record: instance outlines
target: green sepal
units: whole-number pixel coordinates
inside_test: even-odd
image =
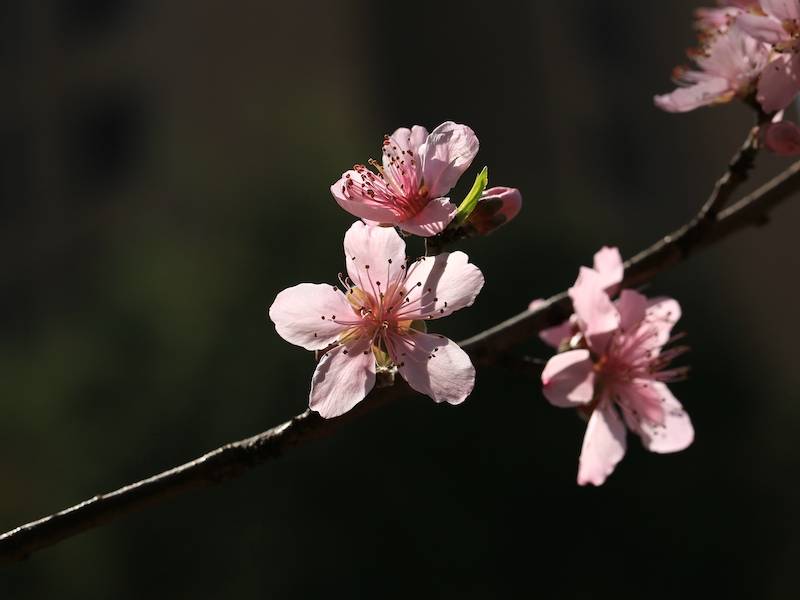
[[[455,219],[456,224],[460,225],[468,218],[475,208],[481,195],[488,185],[488,168],[484,167],[476,177],[474,184],[465,198],[458,207]]]

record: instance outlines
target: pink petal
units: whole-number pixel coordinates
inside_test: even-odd
[[[573,314],[572,317],[559,325],[549,328],[540,331],[539,336],[542,341],[553,348],[558,349],[563,341],[573,336],[578,331],[577,318]],[[547,303],[544,299],[535,299],[529,304],[528,311],[535,311]]]
[[[435,128],[428,137],[425,144],[420,150],[423,162],[423,179],[430,197],[438,197],[443,196],[454,187],[461,175],[467,170],[478,151],[479,143],[475,133],[467,126],[448,121]]]
[[[620,316],[620,329],[624,332],[632,332],[645,318],[648,301],[646,297],[635,291],[626,289],[622,291],[619,298],[616,302],[616,306]]]
[[[736,26],[750,36],[760,41],[773,45],[788,41],[792,38],[783,27],[780,21],[770,17],[758,15],[750,13],[739,14],[736,20]]]
[[[397,129],[389,138],[397,145],[400,150],[410,150],[413,154],[419,158],[418,152],[420,148],[425,142],[429,134],[426,128],[415,124],[411,129],[403,127]]]
[[[453,341],[443,336],[427,334],[411,330],[407,335],[390,337],[390,353],[402,376],[414,390],[427,395],[436,401],[457,404],[462,403],[474,388],[475,370],[468,355]]]
[[[364,180],[361,174],[354,170],[350,170],[343,174],[341,178],[331,186],[330,190],[336,201],[344,210],[357,217],[375,222],[393,224],[398,221],[398,212],[392,209],[393,199],[387,194],[378,194],[370,196],[362,186]]]
[[[645,448],[656,453],[671,453],[683,450],[693,443],[694,435],[694,430],[689,416],[684,410],[679,401],[675,398],[666,385],[660,382],[653,382],[650,386],[657,399],[661,404],[663,412],[663,420],[660,425],[648,420],[639,420],[636,427],[631,427],[639,434]]]
[[[765,147],[770,151],[781,156],[796,156],[800,155],[800,128],[794,123],[787,121],[768,124],[762,132],[762,139]]]
[[[400,228],[409,233],[425,237],[429,237],[437,234],[444,230],[454,217],[457,211],[457,207],[451,203],[447,198],[437,198],[429,201],[427,205],[418,213],[413,217],[398,224]]]
[[[606,290],[615,286],[622,281],[624,273],[624,264],[618,248],[614,247],[602,247],[594,256],[593,264],[595,269],[603,278],[603,283]]]
[[[550,403],[558,407],[573,407],[590,403],[594,396],[594,387],[595,375],[589,351],[582,349],[569,351],[553,356],[547,363],[542,373],[543,393]]]
[[[618,462],[624,457],[626,450],[626,428],[618,413],[609,402],[603,401],[593,412],[588,424],[584,438],[579,463],[578,476],[577,480],[579,485],[592,484],[596,486],[602,485],[606,479],[614,470]]]
[[[369,294],[377,296],[390,283],[400,276],[405,265],[405,243],[392,227],[375,227],[356,221],[345,234],[344,249],[348,274],[350,278],[360,289]]]
[[[733,16],[739,12],[734,9],[728,8],[701,8],[695,9],[694,14],[696,22],[696,28],[702,30],[706,29],[719,30],[725,30],[729,25]]]
[[[760,0],[761,7],[767,14],[775,17],[780,21],[800,20],[800,3],[796,0]]]
[[[277,333],[285,340],[308,350],[317,350],[328,347],[347,327],[334,322],[341,319],[351,320],[355,318],[354,312],[343,292],[333,285],[304,283],[281,291],[269,309],[269,316],[275,325]]]
[[[546,344],[557,350],[564,341],[572,337],[576,333],[577,325],[570,319],[559,325],[539,331],[539,338]]]
[[[326,419],[343,415],[364,398],[375,385],[375,360],[370,348],[369,339],[346,346],[338,346],[327,352],[320,360],[313,375],[308,405]]]
[[[648,300],[648,306],[646,310],[646,321],[650,326],[655,328],[655,334],[647,346],[656,351],[666,344],[670,337],[673,327],[681,317],[682,313],[680,305],[677,301],[671,298],[663,297],[657,297]]]
[[[639,380],[622,383],[616,383],[613,387],[613,397],[621,408],[630,429],[639,432],[638,426],[639,422],[649,422],[655,425],[663,425],[665,421],[665,412],[658,392],[654,389],[652,380]]]
[[[783,54],[768,64],[762,73],[758,87],[757,99],[766,113],[770,113],[786,108],[791,102],[800,90],[800,80],[798,76],[800,72],[800,58],[796,55]]]
[[[470,263],[467,255],[459,251],[451,253],[443,253],[436,256],[422,258],[409,264],[406,282],[407,299],[396,313],[398,318],[408,320],[435,319],[443,317],[472,304],[483,286],[484,278],[479,268]]]
[[[592,269],[581,267],[576,283],[568,292],[573,302],[573,306],[581,327],[588,341],[590,348],[599,353],[603,353],[611,336],[619,324],[619,314],[604,288],[604,278]]]
[[[680,87],[668,94],[657,96],[653,99],[657,107],[668,112],[678,113],[691,111],[700,107],[730,100],[734,92],[726,79],[721,77],[710,77],[692,85],[684,87]]]
[[[406,198],[417,193],[422,184],[422,161],[418,150],[428,137],[428,131],[423,127],[415,126],[410,130],[406,128],[399,128],[392,135],[385,139],[382,147],[383,179],[395,195],[401,198]]]

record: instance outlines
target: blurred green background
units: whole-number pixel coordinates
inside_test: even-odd
[[[433,127],[447,118],[471,125],[481,140],[481,153],[453,196],[462,197],[480,165],[490,165],[490,184],[519,186],[526,202],[521,217],[494,236],[465,246],[488,280],[475,306],[436,324],[436,330],[459,340],[524,309],[530,300],[563,290],[602,244],[617,244],[627,257],[687,220],[699,206],[752,123],[745,107],[734,105],[677,117],[654,109],[651,95],[671,89],[669,73],[691,43],[691,2],[362,2],[41,0],[0,3],[0,475],[0,529],[6,529],[189,459],[212,447],[258,432],[305,409],[313,356],[280,340],[265,314],[278,291],[301,281],[332,282],[342,267],[341,236],[353,219],[334,204],[327,189],[347,167],[378,155],[382,135],[403,124]],[[481,598],[520,595],[564,598],[797,597],[800,372],[796,365],[798,271],[797,202],[781,208],[768,228],[746,232],[662,275],[647,290],[679,298],[691,346],[692,377],[673,388],[693,417],[698,439],[688,451],[667,457],[649,454],[631,437],[629,454],[602,489],[580,489],[574,482],[584,424],[571,413],[550,407],[533,384],[500,371],[482,370],[473,396],[460,407],[438,406],[425,397],[410,398],[352,423],[333,438],[309,444],[237,481],[175,499],[62,543],[0,573],[0,598],[16,599],[83,598]],[[762,156],[755,180],[763,180],[786,162]],[[548,350],[534,339],[522,351],[545,358]]]

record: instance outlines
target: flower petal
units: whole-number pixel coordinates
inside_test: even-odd
[[[569,291],[569,295],[572,300],[575,312],[578,317],[580,326],[586,337],[591,349],[599,353],[604,352],[612,334],[619,324],[619,314],[604,288],[604,278],[598,273],[592,269],[581,267],[578,277],[573,287]]]
[[[772,16],[781,21],[800,20],[800,3],[796,0],[760,0],[761,7],[767,14]]]
[[[415,124],[411,129],[404,127],[399,128],[390,136],[390,140],[401,150],[409,150],[413,153],[415,157],[419,158],[419,149],[425,142],[429,134],[426,128]]]
[[[648,303],[648,299],[643,295],[633,290],[626,289],[621,292],[619,299],[615,303],[620,316],[620,329],[624,332],[631,332],[645,319]]]
[[[354,319],[354,312],[343,292],[334,286],[323,284],[302,283],[279,293],[269,309],[269,316],[275,325],[277,333],[285,340],[308,350],[318,350],[329,346],[347,327],[336,322],[336,319]]]
[[[626,418],[632,430],[636,431],[639,435],[645,448],[656,453],[671,453],[683,450],[693,443],[694,435],[694,430],[689,416],[665,384],[660,382],[652,382],[648,388],[654,396],[655,400],[660,403],[663,413],[662,422],[658,423],[648,419],[631,419],[626,412]]]
[[[375,222],[393,224],[398,221],[398,212],[391,207],[396,203],[393,194],[385,188],[385,183],[374,180],[378,187],[368,187],[366,183],[374,178],[365,170],[359,172],[355,170],[351,170],[344,173],[340,179],[331,186],[330,190],[336,201],[344,210],[357,217]]]
[[[787,41],[792,37],[789,34],[783,27],[780,21],[770,17],[748,13],[742,13],[737,16],[736,21],[736,26],[748,35],[758,40],[772,45]]]
[[[454,187],[461,175],[467,170],[478,151],[479,145],[478,139],[471,128],[467,126],[448,121],[435,128],[428,137],[420,152],[422,158],[423,176],[424,183],[428,190],[429,196],[433,198],[443,196]]]
[[[539,332],[539,338],[546,344],[555,349],[559,348],[564,340],[571,338],[576,332],[577,327],[573,320],[569,319],[561,324],[550,328],[544,329]]]
[[[757,99],[765,112],[769,113],[784,109],[788,106],[800,90],[800,56],[783,54],[767,65],[762,73],[758,86]]]
[[[594,268],[603,278],[603,283],[606,290],[608,290],[622,281],[624,273],[624,264],[618,248],[604,246],[594,255],[593,264]]]
[[[468,355],[453,341],[443,336],[426,334],[411,329],[407,335],[390,337],[390,353],[402,376],[414,390],[427,395],[436,401],[457,404],[462,403],[474,388],[475,370]]]
[[[429,201],[428,203],[421,211],[411,218],[398,223],[399,227],[406,232],[423,237],[429,237],[437,234],[444,230],[453,219],[457,211],[457,207],[449,202],[449,198],[436,198]]]
[[[471,305],[484,285],[484,278],[479,268],[470,263],[467,255],[459,251],[451,253],[444,253],[419,259],[408,266],[406,282],[406,296],[397,300],[403,304],[395,314],[398,318],[408,320],[435,319],[446,316],[460,309]]]
[[[734,91],[727,80],[722,77],[710,77],[685,87],[679,87],[669,94],[655,96],[654,101],[657,107],[665,111],[675,113],[687,112],[707,105],[730,100],[733,96]]]
[[[571,315],[573,316],[559,325],[544,329],[539,332],[539,338],[546,344],[553,348],[558,349],[564,340],[573,336],[577,331],[578,327],[575,315]],[[529,304],[528,311],[535,311],[547,303],[544,299],[535,299]]]
[[[673,327],[681,317],[682,313],[681,307],[677,300],[666,297],[655,297],[648,300],[648,305],[646,310],[645,319],[649,325],[655,327],[655,334],[647,345],[647,347],[657,352],[660,348],[666,344],[670,337]]]
[[[344,236],[344,249],[348,275],[359,288],[368,294],[377,295],[396,279],[400,277],[405,267],[405,244],[393,227],[375,227],[356,221]]]
[[[630,429],[638,431],[638,422],[648,422],[654,425],[663,425],[665,421],[665,414],[659,394],[653,390],[653,380],[636,379],[632,381],[615,383],[609,392],[609,396],[613,398],[621,409]]]
[[[548,401],[555,406],[568,408],[590,403],[594,396],[594,388],[595,376],[589,351],[584,349],[563,352],[552,357],[547,363],[542,373],[543,392]]]
[[[626,450],[626,430],[625,425],[614,407],[607,401],[603,401],[593,412],[588,424],[584,438],[579,463],[578,476],[577,480],[579,485],[592,484],[596,486],[603,484],[606,479],[614,470],[618,462],[624,457]]]
[[[344,414],[364,398],[375,385],[375,360],[370,348],[370,340],[366,339],[347,346],[340,345],[334,348],[321,357],[313,376],[309,398],[309,407],[325,418],[332,418]]]

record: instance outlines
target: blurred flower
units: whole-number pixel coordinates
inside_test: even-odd
[[[406,232],[426,237],[440,233],[454,218],[457,208],[444,197],[468,168],[479,150],[478,139],[469,127],[448,121],[440,125],[429,134],[424,127],[400,128],[384,139],[382,164],[370,160],[377,173],[362,165],[357,165],[331,186],[331,192],[341,207],[355,216],[374,223],[397,225]]]
[[[614,295],[616,291],[616,286],[623,280],[624,266],[618,247],[603,247],[594,255],[593,270],[599,277],[602,287],[610,295]],[[570,319],[559,325],[540,331],[539,336],[542,341],[552,347],[558,349],[569,342],[572,337],[578,332],[577,316],[573,314]],[[529,310],[534,311],[546,301],[542,299],[536,299],[530,303]]]
[[[479,235],[487,235],[516,217],[521,210],[522,202],[521,192],[517,188],[499,187],[493,187],[483,191],[474,209],[466,220],[467,225],[473,229]]]
[[[703,32],[711,34],[722,33],[726,31],[732,22],[741,12],[753,9],[757,9],[759,5],[759,0],[717,0],[718,7],[712,8],[708,8],[702,7],[695,10],[695,22],[696,28]]]
[[[744,15],[740,15],[733,25],[718,35],[711,37],[704,47],[693,52],[692,57],[700,70],[695,70],[679,67],[674,70],[673,78],[680,87],[671,93],[654,97],[657,107],[669,112],[687,112],[703,106],[725,103],[738,96],[744,98],[752,93],[759,76],[765,68],[770,58],[770,46],[752,37],[739,28],[739,22]]]
[[[280,292],[268,312],[279,335],[289,342],[309,350],[327,350],[320,359],[312,379],[309,406],[328,419],[343,414],[362,400],[375,384],[376,372],[399,372],[412,388],[440,402],[459,404],[472,392],[475,370],[467,354],[447,337],[424,333],[421,321],[440,318],[472,304],[485,282],[480,271],[463,252],[446,253],[417,260],[406,266],[405,243],[393,228],[374,227],[356,221],[345,235],[344,246],[348,277],[339,276],[344,290],[332,285],[304,283]]]
[[[768,150],[780,156],[796,156],[800,155],[800,128],[794,123],[787,121],[779,121],[764,126],[761,131],[761,137],[764,147]]]
[[[743,30],[756,39],[771,45],[778,54],[765,70],[759,83],[757,98],[764,110],[769,113],[781,110],[788,106],[800,90],[800,0],[761,0],[759,4],[764,14],[746,13],[737,17],[737,23]]]
[[[606,291],[607,280],[595,270],[583,267],[575,284],[569,291],[573,304],[578,332],[570,341],[570,349],[551,358],[545,366],[542,377],[544,395],[554,406],[576,408],[588,418],[579,464],[577,483],[602,485],[626,452],[626,428],[639,435],[646,449],[660,454],[683,450],[692,443],[694,434],[691,422],[678,400],[672,395],[665,383],[686,376],[683,368],[667,368],[671,360],[687,351],[686,347],[663,348],[672,340],[671,331],[681,314],[679,303],[669,298],[649,299],[635,291],[625,289],[614,303]]]

